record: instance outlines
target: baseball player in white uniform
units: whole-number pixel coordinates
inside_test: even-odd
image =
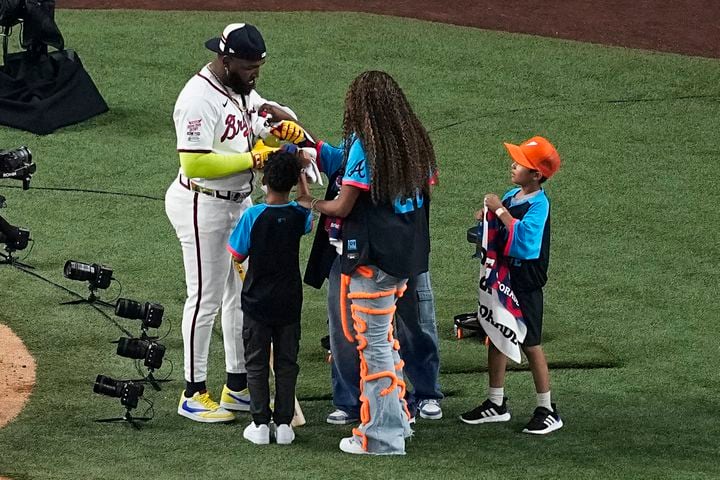
[[[187,82],[176,102],[173,116],[181,165],[179,174],[167,191],[165,199],[166,212],[181,243],[184,263],[187,297],[183,312],[184,370],[186,385],[178,406],[178,414],[199,422],[226,422],[234,419],[234,411],[248,411],[249,405],[242,335],[241,279],[231,266],[232,260],[224,247],[239,217],[252,203],[250,197],[253,187],[253,168],[261,168],[268,154],[277,149],[263,145],[262,138],[278,147],[277,138],[271,135],[267,121],[295,120],[296,116],[290,109],[265,100],[255,90],[255,84],[266,55],[265,43],[260,33],[253,25],[237,23],[226,26],[221,37],[208,40],[204,45],[218,56]],[[212,400],[206,385],[209,347],[215,315],[221,310],[227,378],[219,404]],[[303,130],[292,121],[285,121],[271,131],[284,140],[299,140]]]

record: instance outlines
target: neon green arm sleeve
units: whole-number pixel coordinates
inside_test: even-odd
[[[180,162],[184,175],[190,178],[217,178],[226,176],[253,168],[253,157],[249,152],[243,153],[231,154],[179,152]]]

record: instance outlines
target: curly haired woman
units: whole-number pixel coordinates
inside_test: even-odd
[[[334,156],[345,163],[340,194],[335,200],[319,200],[307,196],[297,199],[300,203],[328,216],[342,218],[342,280],[341,311],[345,313],[345,302],[351,298],[352,326],[343,318],[343,331],[349,342],[356,342],[360,357],[361,389],[360,426],[340,442],[340,449],[351,454],[405,454],[405,440],[412,432],[409,425],[410,414],[404,401],[405,386],[399,354],[400,345],[393,337],[392,321],[397,299],[403,294],[408,279],[427,271],[430,246],[428,224],[429,176],[437,170],[434,152],[426,131],[414,113],[402,90],[389,74],[378,71],[366,71],[353,80],[346,95],[343,130],[343,145],[338,149],[320,141],[317,148],[323,159]]]

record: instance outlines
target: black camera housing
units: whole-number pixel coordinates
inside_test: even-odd
[[[109,377],[102,375],[97,375],[93,389],[93,392],[116,398],[120,398],[121,404],[125,406],[129,409],[136,408],[138,404],[139,398],[144,394],[144,386],[141,384],[137,384],[131,381],[115,380]]]
[[[64,267],[64,276],[69,279],[83,281],[89,281],[91,289],[107,289],[111,284],[113,270],[109,267],[98,264],[89,264],[76,261],[68,260]]]
[[[13,227],[8,224],[7,233],[0,227],[0,243],[6,244],[6,251],[12,252],[25,249],[27,247],[30,240],[30,231],[26,229],[18,227]]]
[[[24,190],[29,189],[31,177],[36,171],[36,165],[32,160],[32,154],[26,146],[22,146],[12,150],[4,150],[0,151],[0,178],[17,179],[22,181]]]
[[[22,228],[18,228],[18,234],[16,240],[12,242],[7,243],[7,248],[13,250],[22,250],[27,247],[30,240],[30,230]]]
[[[149,368],[154,369],[159,369],[162,365],[164,355],[166,350],[165,346],[149,340],[138,338],[131,338],[123,337],[118,340],[117,350],[117,354],[123,357],[144,360],[144,365]]]
[[[482,231],[481,222],[476,225],[472,227],[467,230],[467,241],[475,245],[475,252],[471,258],[484,258],[484,250],[482,247]]]
[[[142,304],[139,302],[125,298],[119,298],[116,303],[115,314],[124,318],[141,320],[144,328],[159,328],[162,323],[164,312],[164,307],[160,304],[148,302]]]

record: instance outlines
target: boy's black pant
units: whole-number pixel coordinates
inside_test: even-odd
[[[295,390],[299,367],[297,363],[301,327],[300,322],[283,325],[271,325],[254,319],[246,314],[243,321],[243,334],[248,386],[251,398],[250,411],[255,425],[268,424],[272,418],[276,425],[290,424],[294,414],[294,406]],[[273,346],[273,355],[275,378],[275,397],[274,412],[271,412],[269,404],[270,399],[269,378],[271,342]]]

